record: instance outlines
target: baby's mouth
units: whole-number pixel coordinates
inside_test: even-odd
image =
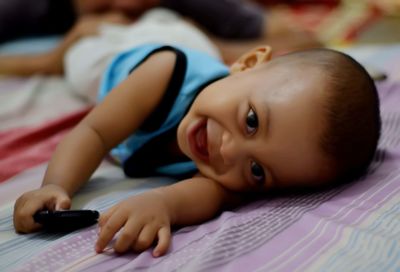
[[[209,160],[207,132],[207,119],[203,119],[198,122],[189,133],[189,142],[190,148],[192,152],[196,156],[200,158],[202,160],[206,162]]]

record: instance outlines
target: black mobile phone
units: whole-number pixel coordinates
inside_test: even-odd
[[[43,225],[44,229],[50,231],[62,232],[71,231],[82,228],[87,227],[96,223],[99,217],[99,212],[94,210],[72,210],[54,211],[50,211],[46,210],[37,212],[33,217],[35,222]]]

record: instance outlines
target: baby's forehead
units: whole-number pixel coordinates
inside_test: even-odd
[[[275,58],[270,61],[263,64],[262,67],[267,71],[278,71],[282,73],[293,73],[295,72],[300,73],[304,73],[311,72],[315,73],[319,72],[320,75],[326,74],[325,70],[319,61],[314,59],[310,59],[294,55],[280,56]]]
[[[293,65],[290,63],[274,63],[267,63],[256,72],[256,81],[258,82],[257,87],[267,93],[274,92],[278,95],[293,95],[291,94],[303,95],[310,94],[310,92],[322,93],[328,91],[331,87],[331,80],[325,71],[315,66],[300,63],[296,63]]]

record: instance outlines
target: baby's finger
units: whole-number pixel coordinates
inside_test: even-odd
[[[71,206],[71,201],[69,197],[65,195],[60,195],[62,196],[57,196],[55,208],[55,210],[69,210]]]
[[[105,225],[109,219],[113,214],[117,208],[118,206],[119,205],[115,205],[113,206],[105,212],[101,214],[99,219],[98,222],[99,226],[101,227]]]
[[[121,253],[126,252],[137,239],[139,234],[142,229],[142,224],[138,223],[137,224],[137,220],[131,219],[132,220],[128,220],[123,229],[119,235],[117,240],[114,245],[114,250],[119,253]]]
[[[29,205],[25,199],[21,199],[21,203],[20,201],[19,206],[14,212],[14,221],[15,229],[19,232],[25,233],[34,231],[40,228],[42,226],[41,225],[35,222],[33,218],[33,215],[38,211],[43,208],[43,204],[41,201],[37,200],[29,201]]]
[[[17,232],[26,233],[34,232],[42,228],[42,225],[34,221],[33,217],[31,217],[24,220],[22,221],[20,225],[19,229],[15,228],[19,231]]]
[[[141,252],[149,248],[152,244],[156,237],[158,229],[157,225],[149,224],[148,224],[143,227],[136,241],[132,246],[133,250],[136,252]]]
[[[157,245],[153,251],[153,255],[154,257],[158,257],[164,255],[167,251],[169,247],[171,239],[171,231],[169,226],[165,226],[160,228],[157,235],[158,235],[158,241]]]
[[[101,253],[108,244],[125,223],[126,221],[126,217],[125,217],[120,214],[116,213],[109,219],[105,225],[101,228],[98,239],[96,243],[95,249],[97,253]]]

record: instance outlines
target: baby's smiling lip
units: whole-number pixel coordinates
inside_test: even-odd
[[[190,149],[192,153],[203,161],[209,163],[208,142],[207,124],[207,120],[208,119],[204,118],[194,123],[193,127],[189,128],[188,135],[188,140]]]

